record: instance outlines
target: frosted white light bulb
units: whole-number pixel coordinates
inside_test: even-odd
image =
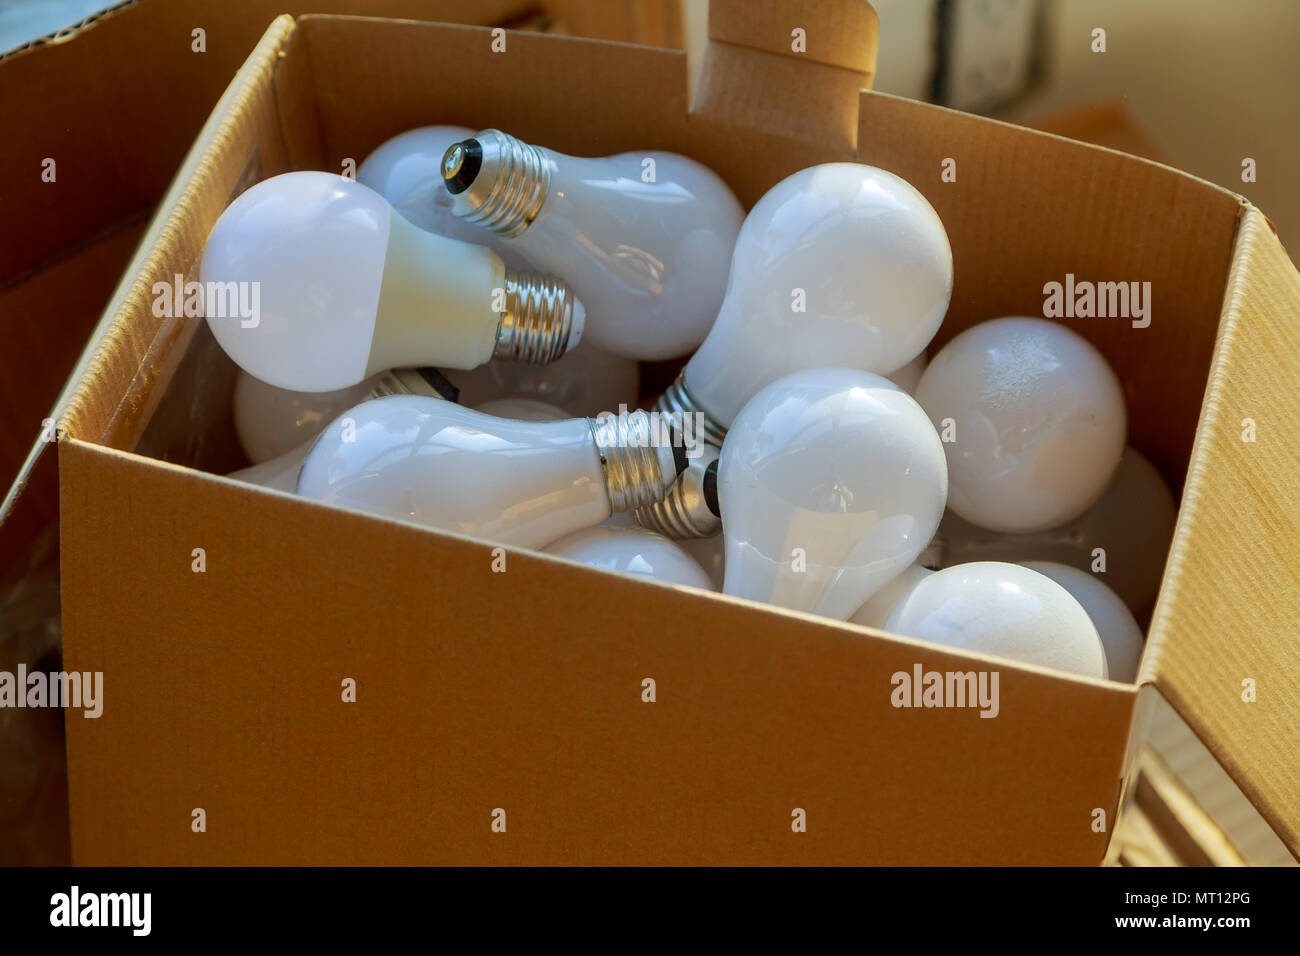
[[[916,388],[928,364],[927,356],[922,352],[904,366],[884,376],[914,397]]]
[[[766,387],[745,406],[727,434],[717,466],[717,495],[726,542],[726,593],[845,620],[872,594],[914,561],[931,540],[943,511],[947,484],[944,454],[939,438],[918,404],[890,381],[871,373],[846,369],[816,369],[787,376]]]
[[[729,262],[744,212],[728,187],[715,173],[693,160],[672,153],[649,151],[583,159],[529,144],[490,128],[447,150],[442,172],[455,214],[499,234],[540,269],[562,276],[586,306],[590,317],[586,334],[600,348],[629,358],[647,360],[671,358],[693,351],[709,332],[723,298]]]
[[[302,463],[312,445],[312,439],[308,438],[297,446],[275,457],[231,473],[227,477],[244,482],[291,493],[296,493],[297,482]]]
[[[702,567],[679,546],[661,535],[642,529],[624,529],[605,527],[594,527],[568,535],[542,549],[547,553],[571,559],[591,566],[621,573],[712,590],[712,583]]]
[[[451,212],[451,197],[444,186],[442,176],[442,160],[449,147],[473,135],[473,129],[458,126],[432,125],[409,130],[386,141],[369,154],[357,169],[357,180],[379,193],[404,217],[424,230],[451,238],[486,246],[499,255],[507,267],[520,271],[530,271],[533,267],[519,252],[493,233],[466,222]]]
[[[528,365],[504,360],[493,360],[473,370],[445,370],[444,375],[460,390],[459,403],[473,407],[490,400],[513,396],[535,398],[563,407],[574,417],[591,417],[602,411],[617,411],[621,403],[636,408],[640,395],[640,370],[637,362],[599,350],[584,339],[582,343],[551,364],[543,366]]]
[[[253,464],[260,464],[298,447],[316,435],[342,412],[366,399],[391,394],[435,395],[451,399],[455,397],[454,387],[434,368],[390,370],[371,377],[355,386],[330,392],[299,392],[282,389],[262,382],[239,368],[231,402],[234,424],[244,450]]]
[[[638,507],[662,495],[675,478],[683,449],[649,444],[654,435],[647,413],[634,411],[623,419],[528,422],[498,418],[432,397],[395,395],[362,403],[323,431],[304,460],[297,487],[299,494],[339,506],[484,538],[495,542],[537,549],[573,531],[599,524],[613,512]]]
[[[327,172],[293,172],[262,181],[244,192],[223,212],[208,237],[200,267],[209,326],[220,345],[237,364],[264,382],[296,391],[329,391],[348,387],[383,369],[408,366],[476,367],[495,355],[538,364],[553,361],[580,338],[584,311],[561,281],[534,274],[514,274],[488,249],[425,232],[394,212],[381,196],[358,182]],[[232,296],[253,306],[248,317],[230,307]]]
[[[295,448],[318,433],[340,413],[362,401],[369,393],[375,381],[374,376],[348,388],[327,392],[296,392],[269,385],[240,369],[237,374],[232,403],[234,424],[242,446],[250,461],[256,465],[267,461]]]
[[[498,417],[526,421],[558,421],[574,417],[565,410],[549,403],[537,399],[520,397],[490,400],[475,406],[476,410]]]
[[[681,539],[676,542],[680,547],[694,558],[707,574],[715,591],[723,592],[725,577],[725,539],[721,533],[711,537]]]
[[[790,372],[834,365],[882,374],[901,368],[924,350],[937,331],[948,308],[953,279],[951,250],[941,220],[925,198],[906,181],[881,169],[853,163],[834,163],[803,169],[775,185],[751,210],[738,235],[725,300],[709,335],[661,401],[661,410],[707,413],[717,438],[757,391]]]
[[[990,530],[1019,533],[1050,529],[1075,519],[1097,501],[1111,479],[1125,447],[1127,422],[1123,391],[1108,363],[1092,345],[1065,326],[1044,319],[1012,317],[984,321],[953,338],[931,359],[915,395],[941,433],[947,420],[952,422],[953,440],[945,442],[950,477],[949,508],[966,520]]]
[[[954,566],[934,573],[916,585],[890,614],[883,629],[900,635],[1093,677],[1106,678],[1106,659],[1098,632],[1084,608],[1067,590],[1044,575],[1021,566],[996,562],[978,562]]]
[[[1132,446],[1126,448],[1109,486],[1095,505],[1074,521],[1052,530],[1016,535],[1000,534],[971,524],[949,510],[941,522],[939,534],[944,565],[980,560],[1019,562],[1034,560],[1059,562],[1089,573],[1100,573],[1104,582],[1121,598],[1135,615],[1145,614],[1155,603],[1177,517],[1177,503],[1156,468]]]
[[[1084,608],[1098,632],[1105,653],[1109,679],[1129,683],[1136,681],[1139,663],[1144,649],[1144,637],[1141,629],[1123,601],[1095,575],[1061,564],[1044,561],[1025,562],[1024,566],[1045,575],[1066,589]]]
[[[891,612],[917,585],[936,572],[919,564],[911,564],[867,600],[849,619],[851,623],[882,630]]]

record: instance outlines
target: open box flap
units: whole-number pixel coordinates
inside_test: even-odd
[[[1162,591],[1152,621],[1140,681],[1154,683],[1216,757],[1292,851],[1300,857],[1300,557],[1300,320],[1300,277],[1261,211],[1248,205],[1243,210],[1216,349]]]

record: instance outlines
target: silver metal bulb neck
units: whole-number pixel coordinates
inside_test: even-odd
[[[366,396],[366,400],[393,395],[417,395],[437,397],[454,402],[458,400],[459,390],[436,369],[429,367],[386,370],[378,375]]]
[[[684,421],[686,416],[698,416],[696,420],[696,436],[716,448],[720,448],[727,432],[726,428],[702,410],[687,388],[684,374],[680,374],[655,403],[655,410],[663,414],[670,414],[681,416],[680,420]]]
[[[661,499],[676,479],[676,470],[665,468],[649,414],[642,410],[635,410],[623,415],[587,419],[599,453],[612,512],[620,512],[645,507]]]
[[[718,457],[718,449],[702,445],[701,452],[695,459],[689,459],[687,467],[661,500],[635,509],[635,517],[641,526],[676,540],[714,537],[722,531],[722,521],[709,504],[711,498],[716,504],[716,493],[705,487],[714,480],[708,476],[709,467]]]
[[[569,347],[574,328],[575,295],[562,280],[537,273],[518,273],[508,269],[505,273],[505,305],[498,328],[493,356],[532,365],[546,365],[561,357]]]
[[[441,169],[445,187],[451,196],[451,210],[456,216],[508,238],[523,233],[539,215],[550,186],[552,163],[544,151],[498,130],[487,129],[467,140],[451,145],[444,155]]]

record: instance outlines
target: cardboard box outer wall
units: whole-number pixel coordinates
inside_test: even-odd
[[[1259,212],[1225,190],[1133,157],[869,92],[875,18],[866,4],[841,0],[801,10],[813,57],[792,56],[781,5],[714,2],[700,83],[689,105],[681,54],[563,38],[510,35],[511,55],[493,60],[485,30],[335,17],[277,19],[227,91],[158,215],[160,227],[110,308],[111,325],[62,413],[58,451],[67,666],[104,671],[122,692],[99,721],[67,720],[73,851],[76,862],[859,862],[1099,862],[1109,834],[1093,828],[1097,809],[1112,820],[1145,693],[1164,692],[1295,851],[1297,752],[1295,525],[1286,512],[1297,486],[1295,314],[1300,280]],[[265,175],[291,168],[332,168],[405,128],[435,121],[501,126],[568,152],[602,155],[652,145],[689,154],[714,167],[749,205],[780,177],[814,162],[854,158],[903,174],[935,204],[952,238],[958,283],[941,341],[989,315],[1038,312],[1043,282],[1075,275],[1153,281],[1156,313],[1149,329],[1083,319],[1070,324],[1107,354],[1129,396],[1132,439],[1182,492],[1182,509],[1137,688],[1053,674],[718,596],[618,578],[540,555],[512,552],[508,574],[490,574],[490,544],[327,508],[132,454],[176,367],[204,343],[199,324],[156,320],[147,305],[153,279],[187,270],[253,154]],[[996,721],[955,710],[896,711],[889,704],[889,675],[918,663],[935,670],[999,669],[1003,710]],[[339,680],[355,676],[363,702],[340,704]],[[1266,438],[1240,441],[1246,409]],[[957,158],[958,182],[940,182],[940,162]],[[206,548],[207,573],[189,570],[194,546]],[[490,831],[493,810],[506,810],[509,835]],[[203,806],[208,832],[192,834],[190,811]],[[1241,680],[1256,679],[1262,696],[1243,702]],[[657,680],[658,701],[641,701],[643,678]],[[807,811],[807,833],[790,829],[796,810]],[[492,85],[457,82],[491,70]],[[1253,548],[1224,549],[1247,533]]]

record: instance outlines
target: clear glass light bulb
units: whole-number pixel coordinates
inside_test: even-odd
[[[297,493],[331,504],[522,547],[539,548],[571,532],[599,524],[613,512],[638,507],[662,495],[685,462],[682,448],[649,444],[655,433],[645,412],[633,412],[623,419],[528,422],[499,418],[432,397],[396,395],[368,401],[352,409],[323,431],[302,463]]]
[[[727,434],[717,466],[717,494],[726,543],[726,593],[846,620],[872,595],[921,555],[933,535],[943,511],[947,488],[946,467],[940,440],[919,405],[894,384],[875,374],[849,369],[820,369],[794,373],[767,386],[746,405]]]
[[[1136,681],[1140,659],[1145,646],[1142,630],[1125,604],[1112,590],[1094,576],[1086,572],[1054,562],[1034,561],[1022,565],[1048,577],[1067,590],[1080,604],[1088,614],[1099,635],[1106,658],[1108,677],[1113,680],[1129,683]]]
[[[460,390],[460,403],[473,407],[486,401],[513,396],[533,398],[552,403],[566,409],[572,416],[591,417],[603,411],[616,412],[621,404],[636,408],[639,399],[640,371],[638,362],[601,351],[584,338],[582,343],[548,366],[534,366],[495,359],[473,370],[445,370],[446,377]]]
[[[878,629],[884,629],[885,623],[893,609],[922,581],[936,572],[916,562],[906,568],[868,599],[849,619],[851,623]]]
[[[659,404],[663,411],[706,412],[720,437],[752,395],[790,372],[833,365],[884,374],[901,368],[922,352],[936,333],[947,311],[954,278],[951,251],[941,220],[923,196],[905,180],[883,170],[859,164],[839,163],[809,167],[776,184],[751,210],[737,238],[725,301],[707,338]]]
[[[952,440],[945,442],[950,476],[949,508],[967,521],[994,531],[1020,533],[1046,530],[1073,520],[1095,503],[1109,484],[1125,447],[1127,422],[1124,395],[1114,372],[1095,347],[1065,326],[1044,319],[1013,317],[989,320],[964,331],[946,344],[930,361],[915,394],[941,434],[951,421]]]
[[[474,131],[468,127],[432,125],[409,130],[386,141],[369,154],[357,169],[357,180],[382,195],[396,211],[421,229],[454,239],[485,246],[500,256],[507,268],[529,272],[534,268],[520,252],[494,233],[462,220],[451,212],[452,198],[443,184],[442,163],[445,153],[451,146],[472,136]]]
[[[499,235],[537,267],[564,277],[591,314],[586,335],[601,349],[633,359],[652,360],[681,356],[695,349],[709,332],[723,298],[727,271],[744,210],[719,176],[693,160],[672,153],[645,151],[600,158],[578,158],[526,143],[491,128],[448,149],[442,170],[454,213]]]
[[[1101,679],[1107,676],[1106,659],[1099,634],[1084,608],[1066,589],[1040,573],[1018,565],[995,562],[975,562],[940,570],[917,584],[891,612],[883,629],[891,633]]]
[[[472,368],[495,356],[542,364],[556,359],[581,336],[584,311],[563,282],[548,277],[510,272],[491,250],[426,232],[396,214],[381,196],[360,183],[326,172],[293,172],[267,179],[244,192],[223,213],[208,236],[200,267],[209,326],[218,342],[237,364],[264,382],[295,391],[329,391],[349,387],[384,369],[422,365]],[[250,318],[228,307],[233,293],[256,305]]]
[[[712,582],[701,566],[677,544],[660,535],[643,529],[629,528],[593,527],[569,535],[545,547],[544,552],[606,570],[709,590],[713,590]]]
[[[1062,563],[1089,573],[1100,573],[1110,588],[1139,616],[1150,610],[1156,599],[1176,521],[1177,504],[1157,469],[1132,446],[1126,448],[1108,488],[1091,508],[1071,523],[1046,531],[1023,534],[1001,534],[971,524],[949,510],[941,522],[940,533],[944,566],[977,560],[1019,562],[1035,560]]]

